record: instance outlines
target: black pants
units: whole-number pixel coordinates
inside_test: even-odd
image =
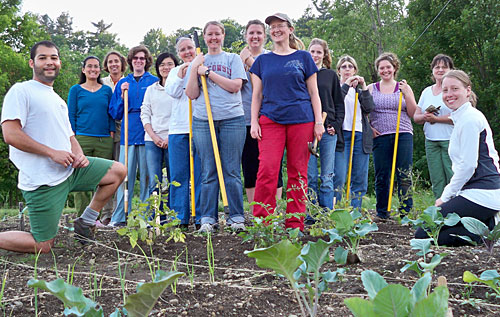
[[[441,205],[441,212],[444,218],[448,214],[453,212],[457,214],[461,217],[472,217],[478,219],[488,226],[491,231],[495,225],[495,221],[494,217],[498,211],[481,206],[461,196],[458,196]],[[481,243],[482,241],[480,237],[470,232],[460,222],[453,226],[444,226],[441,230],[438,239],[438,245],[455,246],[469,245],[469,243],[458,237],[452,235],[452,234],[456,235],[469,236],[474,241]],[[428,238],[427,233],[419,227],[415,234],[415,238],[420,239]]]

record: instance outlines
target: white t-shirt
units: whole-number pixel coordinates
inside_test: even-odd
[[[157,82],[147,88],[141,108],[141,112],[140,116],[143,126],[149,123],[156,134],[163,139],[167,139],[169,132],[169,123],[172,111],[172,106],[174,99],[165,93],[165,88]],[[146,131],[144,141],[152,141],[152,139]]]
[[[34,140],[53,149],[71,152],[70,138],[73,134],[68,115],[68,108],[65,101],[50,87],[34,80],[15,84],[8,92],[4,99],[1,122],[9,120],[20,120],[23,131]],[[54,186],[64,182],[72,173],[74,169],[70,166],[66,168],[53,161],[48,157],[22,151],[10,145],[10,159],[19,170],[19,182],[18,186],[21,190],[32,191],[43,185]]]
[[[189,133],[189,100],[185,93],[184,86],[184,81],[187,80],[187,76],[182,79],[178,77],[178,72],[181,66],[178,66],[173,69],[170,72],[165,83],[165,90],[166,94],[174,99],[172,106],[172,113],[170,119],[169,134],[185,134]]]
[[[442,99],[442,93],[435,96],[432,91],[432,86],[428,86],[430,87],[425,88],[421,95],[418,104],[423,114],[430,105],[434,105],[436,107],[441,106],[441,107],[438,113],[439,116],[451,114],[452,110],[447,107],[444,103]],[[451,136],[453,129],[453,125],[445,123],[436,123],[432,124],[428,122],[425,122],[424,127],[424,132],[426,139],[433,141],[442,141],[449,140]]]
[[[345,108],[345,115],[343,125],[343,130],[352,131],[352,125],[354,114],[355,93],[355,89],[352,87],[350,87],[346,95],[344,100]],[[359,98],[358,99],[356,113],[356,118],[355,131],[362,132],[362,114],[360,105]]]

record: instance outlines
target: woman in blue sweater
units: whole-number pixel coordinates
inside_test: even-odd
[[[72,86],[69,93],[67,102],[70,122],[74,133],[86,156],[90,156],[111,159],[112,155],[113,139],[115,128],[114,120],[108,115],[108,105],[112,95],[111,88],[102,84],[100,76],[100,62],[98,58],[94,56],[89,56],[83,61],[79,84]],[[75,195],[75,207],[79,216],[83,212],[85,208],[90,202],[91,196],[91,192],[77,192]]]

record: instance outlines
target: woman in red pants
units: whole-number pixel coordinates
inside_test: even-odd
[[[285,224],[286,228],[295,228],[304,229],[305,197],[307,190],[307,170],[309,157],[308,142],[312,141],[314,136],[320,139],[324,131],[321,115],[321,104],[316,81],[318,70],[311,56],[307,51],[303,51],[304,45],[293,33],[294,29],[288,15],[277,13],[266,18],[265,22],[269,25],[274,48],[272,52],[260,55],[250,69],[253,90],[251,112],[251,136],[259,140],[259,167],[254,200],[263,205],[256,205],[253,212],[255,217],[264,217],[273,212],[276,205],[275,193],[277,180],[283,152],[286,147],[287,153],[288,188],[287,193],[287,214],[299,213],[303,215],[292,217],[287,217]]]

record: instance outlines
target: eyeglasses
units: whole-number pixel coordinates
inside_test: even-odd
[[[134,56],[132,59],[132,60],[136,60],[145,61],[146,59],[146,58],[141,56],[141,57]]]
[[[276,25],[270,26],[270,30],[283,29],[288,27],[288,25],[286,24],[278,24]]]
[[[352,69],[355,67],[351,64],[344,64],[346,65],[342,65],[340,68],[345,70],[346,69]]]

